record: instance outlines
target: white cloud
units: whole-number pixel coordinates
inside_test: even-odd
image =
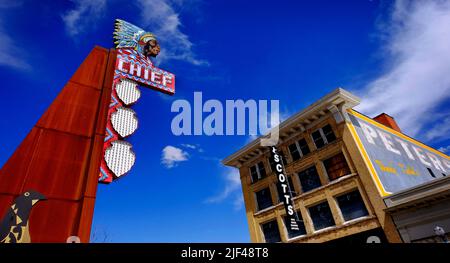
[[[188,153],[179,148],[173,146],[167,145],[162,151],[161,163],[167,167],[167,168],[171,168],[177,165],[177,163],[184,161],[187,161],[189,156]]]
[[[244,201],[243,196],[244,195],[241,194],[237,195],[233,203],[234,209],[237,211],[244,207]]]
[[[449,139],[450,129],[450,114],[447,114],[447,116],[438,115],[441,116],[441,121],[434,125],[429,128],[425,134],[425,138],[428,140],[436,140],[438,141],[444,139]]]
[[[192,149],[196,149],[198,147],[196,145],[190,144],[181,144],[183,147]]]
[[[181,146],[187,149],[194,150],[195,150],[200,153],[202,153],[205,151],[201,148],[200,144],[181,144]]]
[[[240,191],[241,187],[240,175],[238,170],[226,167],[226,171],[223,175],[225,183],[222,191],[215,195],[206,199],[204,203],[220,203],[229,198],[230,197],[234,198],[233,205],[236,210],[239,210],[242,206],[243,201],[242,196],[242,192]]]
[[[65,25],[66,31],[72,38],[82,33],[87,29],[94,26],[98,18],[102,17],[106,4],[106,0],[72,0],[75,5],[74,9],[68,11],[61,16],[63,21]]]
[[[395,117],[403,131],[412,136],[424,136],[428,139],[436,138],[440,136],[432,132],[425,136],[425,128],[429,126],[431,122],[437,119],[432,117],[442,113],[442,106],[450,100],[450,1],[398,1],[393,7],[388,21],[382,25],[381,34],[386,37],[384,47],[387,69],[382,75],[368,84],[362,92],[362,103],[357,109],[368,115],[373,116],[385,112]],[[450,109],[446,106],[443,114],[448,115]],[[444,127],[446,120],[437,126]]]
[[[450,153],[450,145],[445,147],[440,147],[438,150],[444,153]]]
[[[0,13],[0,43],[1,41],[0,50],[0,65],[8,66],[19,69],[27,69],[31,66],[25,61],[24,56],[25,51],[19,45],[6,30],[7,26],[4,25],[3,21],[3,10],[7,10],[8,12],[13,8],[19,7],[22,3],[18,1],[16,2],[10,2],[0,1],[0,10],[2,13]]]
[[[197,58],[197,57],[193,51],[193,44],[187,35],[180,30],[182,26],[179,15],[174,9],[173,5],[183,5],[182,1],[156,0],[139,0],[139,6],[141,10],[141,19],[144,28],[149,30],[156,34],[161,43],[162,49],[156,60],[160,62],[164,60],[180,60],[188,62],[195,65],[204,65],[209,64],[205,61]]]

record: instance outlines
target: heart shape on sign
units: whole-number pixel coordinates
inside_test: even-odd
[[[121,101],[127,105],[133,104],[134,103],[140,98],[141,94],[141,93],[137,86],[138,86],[136,82],[130,80],[124,79],[120,81],[120,82],[116,84],[115,89],[118,96]]]
[[[132,150],[132,145],[127,142],[118,140],[120,141],[114,141],[109,148],[106,149],[104,157],[106,163],[108,167],[115,175],[115,176],[119,177],[125,174],[130,171],[135,162],[135,154]]]
[[[119,107],[116,111],[111,114],[111,123],[115,131],[123,138],[127,137],[135,132],[138,126],[138,120],[136,116],[136,113],[131,109],[123,107]]]

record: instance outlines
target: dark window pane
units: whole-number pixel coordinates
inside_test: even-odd
[[[250,170],[252,181],[253,182],[259,181],[258,180],[258,178],[256,165],[251,167],[250,166]]]
[[[283,202],[283,201],[285,198],[283,192],[283,190],[280,183],[278,181],[276,185],[277,185],[278,197],[278,202]],[[290,188],[292,197],[295,197],[296,195],[296,194],[295,190],[293,186],[292,179],[291,177],[288,177],[288,181],[289,187]]]
[[[302,171],[298,174],[302,189],[303,192],[307,192],[321,186],[320,179],[317,173],[315,166],[314,166]]]
[[[271,171],[275,172],[275,163],[271,155],[268,159],[269,160],[269,164],[271,169]]]
[[[340,196],[336,198],[339,206],[340,208],[345,221],[349,221],[350,220],[368,215],[368,212],[365,206],[361,196],[359,192],[355,191],[350,193]]]
[[[310,207],[309,210],[311,218],[312,219],[315,230],[319,230],[327,227],[334,226],[335,224],[330,208],[327,202],[324,202],[317,205]]]
[[[259,171],[261,178],[264,178],[266,175],[265,168],[263,162],[259,162],[258,165]]]
[[[292,196],[294,197],[298,194],[296,194],[292,179],[291,177],[288,177],[288,181]]]
[[[316,131],[312,133],[312,137],[314,141],[316,148],[318,149],[324,146],[325,144],[323,138],[322,138],[319,130]]]
[[[304,223],[301,217],[301,215],[299,211],[297,211],[300,221],[297,222],[299,229],[300,230],[291,230],[290,227],[290,222],[289,218],[285,216],[284,219],[285,225],[288,233],[288,237],[291,238],[293,238],[297,236],[304,235],[306,234],[306,231]]]
[[[256,196],[257,202],[258,210],[260,210],[264,209],[273,205],[271,197],[270,189],[268,188],[266,188],[256,192]]]
[[[331,127],[331,125],[327,124],[329,125],[324,126],[322,129],[325,136],[328,142],[329,143],[333,142],[336,138],[334,133]]]
[[[290,145],[289,144],[289,149],[291,156],[294,162],[295,161],[297,160],[300,159],[300,154],[295,143]]]
[[[273,243],[280,242],[281,240],[280,234],[279,232],[278,225],[276,220],[275,220],[264,224],[262,224],[262,229],[266,243]]]
[[[427,167],[427,169],[430,175],[435,178],[436,177],[432,170],[431,169]]]
[[[285,156],[283,152],[284,151],[279,151],[279,156],[280,154],[283,165],[286,165],[287,163]]]
[[[348,166],[344,156],[342,152],[330,158],[323,161],[326,170],[330,181],[332,181],[340,177],[345,175],[350,174],[350,170]]]
[[[308,155],[306,154],[310,153],[310,150],[305,139],[302,139],[298,141],[298,143],[300,147],[300,149],[303,155]]]

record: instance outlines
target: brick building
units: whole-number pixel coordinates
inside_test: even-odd
[[[252,242],[334,242],[355,243],[366,242],[367,238],[375,236],[382,242],[404,242],[391,216],[387,211],[386,198],[399,191],[434,179],[428,172],[433,172],[441,177],[450,171],[449,157],[403,134],[391,116],[383,114],[371,119],[353,110],[360,101],[357,97],[340,87],[280,124],[280,140],[276,148],[282,153],[295,208],[300,218],[299,230],[291,231],[286,226],[285,213],[280,189],[270,159],[269,148],[260,145],[260,137],[223,160],[223,164],[239,168],[250,235]],[[418,155],[412,156],[413,149]],[[401,153],[399,149],[403,149],[407,153]],[[413,145],[409,149],[407,143]],[[422,164],[430,164],[430,168]]]

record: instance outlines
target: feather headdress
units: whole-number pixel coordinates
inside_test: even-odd
[[[113,34],[114,39],[114,43],[117,48],[132,48],[139,52],[139,53],[143,54],[143,49],[146,43],[151,40],[156,40],[155,35],[149,32],[147,32],[140,28],[132,24],[120,19],[116,19],[115,24],[115,30]]]

